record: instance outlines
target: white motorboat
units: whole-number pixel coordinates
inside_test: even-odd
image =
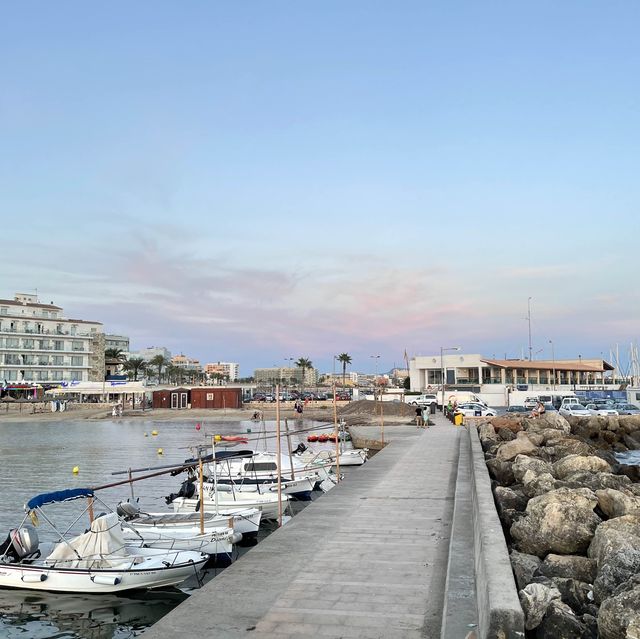
[[[145,545],[158,548],[197,550],[217,557],[218,561],[230,557],[233,545],[240,542],[244,537],[248,539],[257,537],[262,512],[256,508],[215,513],[204,513],[202,517],[199,512],[176,513],[142,513],[135,503],[127,501],[118,505],[118,513],[126,520],[123,527],[126,539],[143,538]]]
[[[224,485],[230,485],[235,492],[236,488],[241,492],[264,492],[277,491],[278,475],[278,462],[276,453],[264,452],[241,451],[244,453],[207,464],[207,473],[211,476],[216,473],[218,485],[222,490]],[[283,493],[305,501],[311,499],[311,493],[314,488],[327,477],[329,466],[321,463],[312,465],[303,464],[293,456],[281,454],[282,465],[281,472],[281,481]]]
[[[316,464],[325,464],[335,468],[336,465],[336,454],[334,450],[326,450],[314,451],[308,449],[296,455],[303,462],[310,466]],[[356,466],[364,464],[367,460],[368,449],[355,449],[341,449],[338,457],[340,466]]]
[[[261,511],[262,519],[277,519],[279,511],[278,498],[277,493],[260,494],[253,492],[248,493],[238,492],[225,492],[217,491],[217,497],[213,482],[204,482],[203,502],[205,514],[232,508],[256,508]],[[177,496],[171,502],[176,513],[186,513],[193,512],[199,509],[200,501],[199,497],[192,498]],[[282,493],[282,511],[286,509],[289,499],[288,495]]]
[[[37,532],[34,527],[25,523],[28,516],[40,515],[51,524],[42,509],[43,505],[85,497],[93,499],[94,495],[92,489],[73,489],[40,495],[30,500],[26,506],[27,512],[20,526],[10,532],[5,542],[0,545],[0,586],[4,587],[57,592],[87,593],[110,593],[138,589],[151,589],[176,585],[199,572],[210,557],[206,554],[199,552],[146,548],[139,542],[131,544],[124,539],[120,520],[117,514],[111,513],[94,518],[89,531],[70,539],[60,535],[60,540],[46,557],[42,558]]]

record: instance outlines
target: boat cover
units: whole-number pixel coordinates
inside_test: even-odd
[[[126,550],[120,522],[116,513],[110,513],[96,518],[92,523],[89,531],[65,542],[58,543],[51,554],[46,559],[46,563],[64,562],[64,568],[112,568],[118,566],[122,566],[125,561],[133,559]]]
[[[38,495],[27,502],[27,509],[30,510],[48,504],[72,500],[84,497],[92,497],[94,493],[92,489],[86,488],[78,488],[51,492]]]

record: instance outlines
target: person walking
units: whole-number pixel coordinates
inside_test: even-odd
[[[424,426],[424,423],[423,410],[421,406],[417,406],[415,410],[416,414],[416,422],[417,428],[420,428]]]

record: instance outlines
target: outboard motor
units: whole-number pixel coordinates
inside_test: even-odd
[[[32,526],[27,524],[20,528],[10,530],[8,537],[0,546],[0,556],[4,557],[4,560],[10,563],[19,562],[25,558],[37,552],[39,545],[39,540],[36,529]]]
[[[306,445],[304,443],[300,442],[297,447],[293,452],[294,456],[296,454],[300,454],[304,453],[307,449]]]
[[[178,493],[173,493],[166,497],[165,498],[165,502],[170,505],[175,499],[179,497],[183,497],[189,500],[195,493],[195,484],[194,486],[195,479],[190,479],[183,482]]]
[[[127,500],[127,501],[118,503],[116,507],[116,513],[126,521],[136,518],[140,513],[140,508],[138,504]]]

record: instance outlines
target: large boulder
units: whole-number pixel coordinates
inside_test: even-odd
[[[557,588],[538,583],[531,583],[519,592],[520,602],[525,615],[525,629],[530,630],[535,628],[540,624],[552,601],[561,599],[561,593]]]
[[[537,627],[535,635],[536,639],[581,639],[585,636],[586,628],[585,624],[580,620],[569,606],[561,601],[553,600],[549,605],[543,619]]]
[[[588,548],[597,527],[601,520],[593,511],[598,502],[594,493],[587,489],[573,489],[561,488],[533,498],[528,503],[525,516],[514,523],[510,530],[511,535],[516,542],[516,548],[521,551],[542,557],[551,552],[561,554],[573,554],[583,552]]]
[[[497,486],[494,489],[494,497],[499,510],[511,509],[515,510],[524,511],[527,505],[528,499],[521,490],[515,490],[509,487]]]
[[[515,480],[519,483],[523,483],[523,479],[526,473],[531,473],[530,477],[539,475],[543,473],[553,473],[551,464],[543,460],[525,455],[518,455],[512,463],[512,469]]]
[[[522,590],[533,581],[534,576],[540,567],[541,561],[537,556],[519,552],[513,549],[510,554],[511,564],[518,590]]]
[[[609,519],[631,514],[640,514],[640,497],[617,490],[609,488],[601,490],[596,490],[595,493],[598,500],[598,505],[602,511]]]
[[[631,484],[630,481],[625,475],[617,475],[605,472],[599,472],[595,473],[587,471],[580,471],[569,474],[564,480],[568,487],[576,488],[585,487],[594,491],[608,489],[613,489],[617,490],[630,488]]]
[[[633,550],[640,547],[640,515],[625,515],[601,523],[596,530],[588,550],[588,556],[596,561],[599,569],[603,566],[610,555],[622,550]]]
[[[598,617],[598,626],[599,634],[602,639],[635,639],[640,635],[631,633],[636,633],[640,628],[640,585],[632,589],[606,599],[601,604]]]
[[[511,462],[499,460],[498,458],[488,459],[486,463],[490,476],[503,486],[509,486],[515,483],[515,479],[513,474]]]
[[[627,448],[631,450],[636,450],[640,449],[640,431],[635,431],[632,433],[623,435],[623,440]]]
[[[620,430],[627,434],[630,434],[636,431],[640,430],[640,415],[634,415],[632,416],[619,416],[618,419]]]
[[[490,420],[491,425],[497,430],[504,428],[516,433],[523,430],[522,422],[522,418],[519,416],[509,417],[503,416],[495,417]]]
[[[536,573],[548,577],[573,578],[581,582],[592,584],[596,577],[596,571],[597,567],[595,561],[586,557],[574,555],[558,555],[550,552],[540,564]]]
[[[541,416],[536,418],[529,418],[524,420],[524,427],[526,431],[542,431],[549,429],[560,431],[566,435],[571,434],[571,427],[568,421],[563,416],[556,412],[548,412]]]
[[[613,595],[615,590],[631,578],[640,573],[640,549],[626,549],[611,553],[605,562],[599,567],[598,574],[593,584],[595,600],[599,603]]]
[[[593,602],[593,594],[591,584],[571,578],[554,577],[552,580],[560,592],[564,603],[570,606],[573,611],[578,615],[597,613],[597,607]]]
[[[527,471],[523,479],[523,493],[529,498],[540,496],[559,488],[558,483],[554,477],[549,473],[543,473],[539,475],[534,475],[531,471]]]
[[[495,441],[498,439],[496,431],[493,426],[489,423],[482,423],[478,425],[478,432],[479,438],[482,443],[486,442],[487,440],[491,440]]]
[[[517,435],[516,439],[502,444],[497,451],[496,458],[502,461],[509,461],[521,454],[527,455],[535,452],[537,448],[527,436],[525,432],[521,431]]]
[[[554,454],[557,459],[571,455],[577,455],[588,456],[594,454],[594,448],[585,442],[575,438],[569,437],[564,437],[553,440],[549,440],[549,444],[553,446]]]
[[[556,478],[563,479],[573,473],[581,471],[596,472],[611,472],[611,466],[605,461],[599,457],[595,456],[567,455],[553,464],[553,470]]]

